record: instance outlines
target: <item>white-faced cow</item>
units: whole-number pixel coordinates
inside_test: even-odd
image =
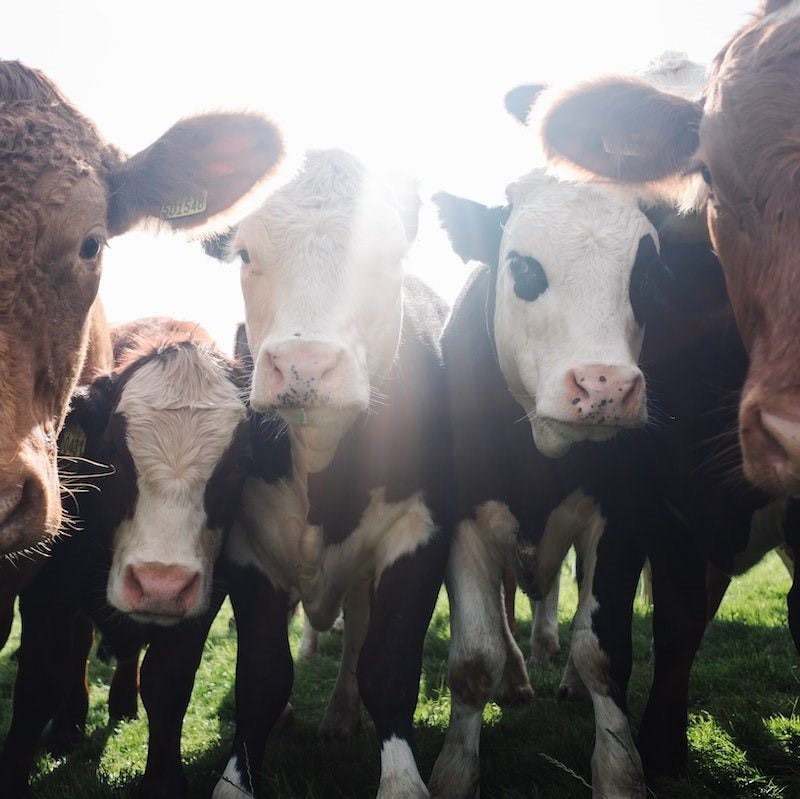
[[[800,283],[795,279],[798,266],[798,199],[796,173],[800,158],[800,123],[794,110],[800,105],[800,5],[794,0],[764,0],[751,21],[728,42],[715,59],[703,96],[696,103],[632,80],[609,79],[579,86],[565,94],[545,115],[542,132],[550,156],[617,181],[640,182],[672,178],[679,189],[693,175],[701,175],[705,182],[694,201],[707,209],[708,225],[715,250],[719,253],[740,332],[750,357],[750,366],[740,402],[739,425],[745,475],[756,484],[774,493],[800,494],[800,352],[794,331],[800,323]]]
[[[102,312],[96,300],[105,241],[146,219],[161,220],[175,229],[201,225],[242,197],[279,159],[283,147],[274,125],[257,114],[211,114],[181,121],[148,148],[130,158],[102,140],[92,123],[82,116],[44,75],[14,62],[0,62],[0,555],[27,548],[58,531],[61,521],[61,505],[56,463],[56,441],[72,390],[85,365],[87,349],[95,353],[98,366],[108,366],[109,341],[103,339]]]
[[[569,453],[582,443],[596,442],[597,452],[605,452],[621,429],[642,427],[647,419],[645,380],[637,364],[646,323],[667,275],[658,255],[658,234],[635,201],[601,188],[559,181],[540,169],[509,186],[507,207],[490,208],[442,193],[434,198],[457,255],[482,262],[461,294],[441,339],[453,432],[455,517],[458,522],[446,574],[451,612],[450,684],[452,697],[451,726],[430,782],[432,795],[452,797],[476,796],[478,785],[478,749],[483,706],[505,678],[520,698],[531,692],[521,654],[508,631],[501,596],[502,570],[516,565],[518,538],[524,541],[527,589],[540,596],[547,591],[568,547],[574,542],[582,557],[590,584],[603,524],[593,500],[582,493]],[[597,705],[598,755],[597,784],[612,789],[619,780],[619,757],[610,761],[604,753],[615,748],[632,760],[626,771],[636,773],[638,760],[623,712],[608,700],[597,633],[589,617],[598,597],[588,590],[582,594],[575,636],[585,642],[578,656]],[[570,463],[560,470],[561,455]]]
[[[140,794],[147,797],[187,795],[180,759],[180,729],[207,631],[225,595],[224,567],[217,563],[224,537],[238,508],[241,488],[250,465],[250,432],[243,395],[247,374],[219,352],[205,332],[195,324],[164,319],[145,319],[114,330],[115,369],[110,376],[101,377],[75,395],[63,434],[79,444],[83,459],[104,465],[90,481],[97,488],[66,502],[82,531],[57,540],[35,580],[21,595],[23,634],[11,727],[0,764],[4,795],[17,796],[23,792],[39,735],[68,692],[73,713],[56,715],[56,728],[84,725],[87,700],[84,689],[82,712],[76,715],[74,697],[80,694],[88,649],[76,653],[71,622],[78,612],[86,613],[103,633],[106,645],[119,657],[135,657],[143,644],[149,643],[141,674],[141,694],[150,722],[148,760]],[[281,478],[290,473],[288,442],[277,437],[260,455],[262,471],[271,466]]]
[[[248,339],[254,363],[250,401],[254,410],[277,410],[288,426],[295,475],[293,481],[277,489],[258,478],[247,480],[243,494],[243,510],[232,530],[228,550],[242,573],[230,582],[240,640],[237,676],[237,724],[234,753],[213,796],[218,799],[251,790],[260,765],[267,731],[284,707],[291,686],[292,670],[286,627],[288,593],[297,590],[315,627],[328,629],[345,601],[345,658],[324,725],[330,733],[345,733],[357,721],[359,694],[373,718],[381,745],[380,797],[428,796],[411,751],[412,718],[417,699],[423,641],[444,571],[448,536],[442,528],[449,452],[444,384],[437,342],[446,310],[435,294],[402,272],[404,260],[417,227],[417,193],[378,179],[349,154],[339,151],[310,152],[301,172],[237,227],[231,252],[240,254]]]

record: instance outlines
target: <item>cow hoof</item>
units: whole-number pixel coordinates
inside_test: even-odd
[[[67,725],[63,726],[53,726],[47,740],[47,749],[56,757],[62,756],[70,753],[76,749],[85,739],[85,732],[83,726],[73,725]]]
[[[530,684],[525,685],[513,686],[505,687],[498,699],[498,704],[506,706],[521,706],[529,703],[534,699],[535,693]]]
[[[294,710],[292,704],[288,702],[287,703],[271,730],[271,734],[279,734],[288,728],[294,722]]]
[[[145,774],[140,785],[138,793],[138,799],[188,799],[189,793],[187,779],[181,770],[180,772],[169,775],[160,775],[156,777]]]
[[[532,668],[551,670],[556,668],[557,655],[561,649],[557,642],[553,645],[546,642],[538,642],[536,646],[531,648],[531,653],[527,662],[528,666]]]
[[[588,691],[582,683],[573,684],[575,683],[566,684],[562,683],[557,690],[557,701],[586,702],[590,701],[591,697]]]
[[[355,709],[338,707],[334,708],[329,705],[318,728],[318,733],[320,737],[328,739],[343,739],[349,737],[359,728],[361,723],[360,709],[357,703]]]

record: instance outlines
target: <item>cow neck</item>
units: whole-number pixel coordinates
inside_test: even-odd
[[[350,414],[342,414],[341,418],[337,419],[335,423],[323,426],[303,426],[289,425],[289,432],[291,444],[292,459],[295,477],[306,484],[308,474],[315,474],[324,470],[330,464],[343,437],[355,421]]]
[[[101,302],[98,298],[92,305],[87,321],[87,335],[88,341],[86,353],[78,383],[80,385],[87,385],[101,375],[110,373],[113,368],[113,348],[109,328]]]

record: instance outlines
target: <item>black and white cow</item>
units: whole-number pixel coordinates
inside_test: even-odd
[[[507,628],[501,593],[503,570],[516,564],[518,533],[534,543],[538,570],[527,587],[540,595],[546,592],[573,540],[589,570],[602,525],[593,500],[576,490],[581,484],[576,476],[556,470],[557,459],[584,441],[605,442],[621,429],[641,427],[646,421],[645,380],[637,364],[654,287],[664,278],[656,230],[634,201],[599,188],[566,183],[537,170],[508,187],[508,206],[491,208],[443,193],[434,197],[455,250],[463,259],[482,262],[459,297],[441,340],[452,414],[457,528],[446,573],[451,612],[451,643],[449,669],[452,704],[450,729],[430,781],[432,795],[452,797],[476,796],[478,786],[478,752],[482,710],[487,700],[499,690],[503,676],[520,697],[531,692],[521,655]],[[623,717],[598,708],[598,728],[605,747],[616,732],[636,757]],[[589,608],[593,597],[584,594],[581,607]],[[564,501],[546,527],[548,516]],[[587,609],[584,625],[591,636]],[[587,669],[593,653],[586,651]]]
[[[447,309],[426,286],[404,274],[403,263],[416,230],[419,201],[415,191],[379,180],[351,155],[337,150],[311,152],[298,175],[237,226],[230,250],[241,257],[248,340],[254,363],[250,401],[254,410],[277,410],[289,428],[294,475],[277,488],[257,476],[245,482],[242,511],[231,531],[227,552],[240,571],[230,584],[239,634],[237,677],[237,724],[234,752],[213,797],[236,797],[251,789],[262,759],[267,732],[286,703],[293,679],[285,613],[290,593],[297,593],[316,628],[328,629],[344,602],[346,617],[343,665],[322,726],[330,733],[345,733],[357,721],[359,695],[372,716],[381,744],[380,797],[428,796],[411,751],[412,718],[417,699],[423,641],[443,575],[449,537],[444,525],[449,449],[445,386],[437,342]]]
[[[247,374],[218,350],[206,333],[194,323],[155,318],[130,323],[112,331],[116,367],[110,376],[102,376],[75,395],[62,437],[66,450],[78,456],[73,469],[94,472],[83,480],[94,488],[65,501],[80,532],[57,540],[34,581],[20,596],[23,631],[11,726],[0,761],[0,776],[6,797],[23,793],[39,736],[67,693],[69,706],[76,700],[80,685],[91,640],[76,644],[72,621],[84,612],[103,633],[106,645],[120,658],[136,657],[141,646],[150,643],[141,671],[141,694],[149,718],[149,749],[141,796],[186,796],[180,757],[180,730],[207,632],[225,595],[225,576],[218,560],[225,534],[238,507],[241,488],[250,465],[250,432],[242,395]],[[289,472],[288,443],[277,437],[259,456],[282,476]],[[82,713],[73,713],[68,722],[83,726],[88,698],[84,697]],[[259,429],[270,423],[260,418]]]

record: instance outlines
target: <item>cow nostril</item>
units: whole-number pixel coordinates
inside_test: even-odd
[[[134,605],[139,603],[144,596],[144,589],[136,574],[134,567],[130,565],[126,567],[123,580],[123,589],[126,599],[129,603]]]

